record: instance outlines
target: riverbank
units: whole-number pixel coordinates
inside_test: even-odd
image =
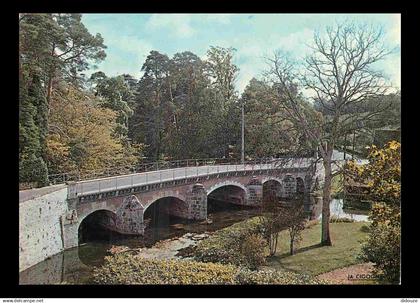
[[[149,230],[150,237],[119,239],[111,236],[109,241],[87,243],[60,253],[20,273],[20,284],[58,284],[62,283],[73,284],[89,284],[93,267],[102,265],[106,255],[110,255],[110,251],[119,252],[126,250],[130,250],[144,258],[165,259],[192,259],[192,254],[196,245],[213,233],[239,222],[245,221],[258,214],[258,210],[240,210],[236,209],[209,214],[212,224],[202,224],[198,222],[178,223],[165,227]],[[323,260],[323,262],[331,262],[335,264],[332,268],[326,268],[324,272],[351,264],[356,261],[347,256],[346,244],[341,251],[337,245],[341,246],[340,240],[335,242],[336,237],[340,238],[340,234],[336,235],[336,226],[344,225],[341,234],[344,238],[353,237],[352,233],[360,233],[351,227],[358,223],[331,223],[334,244],[331,248],[339,254],[343,253],[344,262],[342,264],[334,259],[341,256],[331,253],[331,260]],[[368,216],[348,214],[342,207],[342,200],[332,200],[331,207],[331,214],[335,217],[344,218],[348,217],[357,220],[366,221]],[[300,246],[301,249],[319,243],[320,231],[320,225],[318,224],[304,231],[304,238]],[[294,256],[287,258],[288,248],[288,237],[286,233],[279,242],[279,253],[286,253],[286,258],[281,260],[282,263],[289,262],[293,265],[292,258],[298,261],[302,252]],[[315,205],[314,216],[318,217],[321,205]],[[313,255],[310,262],[319,262]],[[278,271],[278,267],[274,264],[273,269]],[[146,241],[146,238],[149,238],[154,241]],[[361,221],[361,225],[369,223]],[[358,244],[353,242],[350,246]],[[350,227],[347,231],[345,227]]]
[[[278,253],[267,259],[267,263],[256,271],[250,271],[239,266],[238,270],[247,272],[245,282],[236,276],[230,283],[250,284],[311,284],[315,283],[336,284],[371,284],[376,282],[371,279],[357,279],[357,277],[369,275],[372,270],[372,264],[361,264],[357,257],[360,251],[361,241],[367,237],[366,227],[369,223],[363,222],[342,223],[331,223],[330,229],[333,246],[319,246],[320,224],[312,225],[304,230],[302,234],[302,240],[294,255],[289,255],[289,241],[287,231],[279,233]],[[125,255],[123,263],[121,258],[128,251],[121,247],[115,247],[114,255],[99,271],[101,278],[96,282],[103,283],[119,283],[122,276],[124,283],[135,284],[143,284],[143,280],[132,274],[142,270],[149,265],[145,260],[150,260],[153,267],[159,269],[171,263],[170,268],[178,266],[184,270],[187,264],[185,259],[181,258],[177,252],[184,249],[192,249],[188,258],[191,262],[190,266],[200,266],[204,268],[211,268],[219,266],[223,269],[234,265],[207,262],[203,263],[198,263],[193,260],[194,252],[193,247],[202,241],[210,241],[217,235],[207,234],[187,234],[178,238],[158,242],[154,247],[137,250],[130,250],[129,255]],[[172,274],[166,272],[161,278],[169,279],[175,283],[189,283],[178,277],[176,271]],[[129,268],[113,278],[113,270],[120,272],[119,266],[120,263]],[[227,232],[237,226],[233,226],[222,229]],[[153,274],[157,284],[160,278]],[[129,258],[133,258],[132,262],[128,262]],[[241,226],[247,223],[241,222]],[[354,281],[350,279],[356,277]]]

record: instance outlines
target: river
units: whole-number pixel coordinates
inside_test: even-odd
[[[104,261],[104,257],[110,254],[109,249],[115,247],[135,250],[145,258],[182,258],[177,255],[180,250],[195,244],[215,231],[257,215],[260,210],[231,205],[221,207],[214,203],[213,207],[209,209],[208,222],[189,222],[184,219],[171,217],[158,221],[151,227],[147,229],[144,236],[136,237],[124,237],[115,233],[102,231],[94,234],[94,239],[82,244],[78,247],[66,250],[47,259],[19,273],[19,284],[92,284],[92,274],[94,266],[100,266]],[[367,211],[361,211],[351,212],[343,208],[343,199],[333,199],[330,206],[331,216],[351,218],[357,221],[367,221]],[[312,199],[310,209],[312,219],[321,218],[322,199]]]

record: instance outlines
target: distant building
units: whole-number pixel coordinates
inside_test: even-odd
[[[394,140],[401,142],[401,127],[399,126],[388,126],[380,128],[374,130],[374,137],[373,144],[379,147],[381,147],[388,142]]]

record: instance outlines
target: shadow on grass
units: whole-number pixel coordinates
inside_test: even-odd
[[[279,255],[275,255],[267,258],[267,261],[273,265],[277,268],[279,268],[292,272],[300,274],[302,273],[302,269],[296,269],[288,266],[282,262],[282,259],[286,257],[290,257],[291,256],[290,252],[288,253],[284,253]],[[311,245],[309,246],[296,249],[294,255],[313,249],[314,249],[322,247],[324,246],[319,243],[317,244]]]
[[[317,244],[316,244],[300,248],[296,249],[294,255],[300,253],[304,252],[309,250],[319,248],[324,246],[319,243]],[[278,258],[280,259],[286,257],[291,256],[290,252],[286,253],[284,253],[276,256],[270,257],[273,258]]]

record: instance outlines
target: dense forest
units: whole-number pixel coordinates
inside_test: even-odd
[[[176,53],[172,57],[154,50],[149,53],[144,63],[137,68],[143,73],[139,80],[128,74],[109,76],[100,71],[89,74],[106,56],[106,43],[100,34],[91,34],[82,23],[80,14],[19,14],[19,172],[20,182],[34,182],[39,186],[49,184],[49,176],[63,172],[103,170],[111,167],[134,166],[140,163],[162,160],[201,158],[240,158],[241,138],[241,105],[245,110],[245,154],[247,158],[265,157],[290,152],[292,147],[299,146],[305,141],[301,134],[284,116],[282,100],[276,92],[279,89],[266,80],[252,79],[240,96],[235,87],[235,82],[240,70],[234,63],[235,49],[210,46],[204,59],[189,51]],[[389,110],[378,115],[376,121],[365,126],[366,132],[357,132],[357,144],[360,148],[372,142],[372,135],[377,128],[399,125],[400,117],[400,93],[382,96],[389,104]],[[322,116],[328,116],[328,112],[323,111],[296,91],[309,110]],[[356,138],[356,133],[344,134],[341,145],[346,146]],[[370,100],[366,100],[364,108],[346,109],[370,112]]]

